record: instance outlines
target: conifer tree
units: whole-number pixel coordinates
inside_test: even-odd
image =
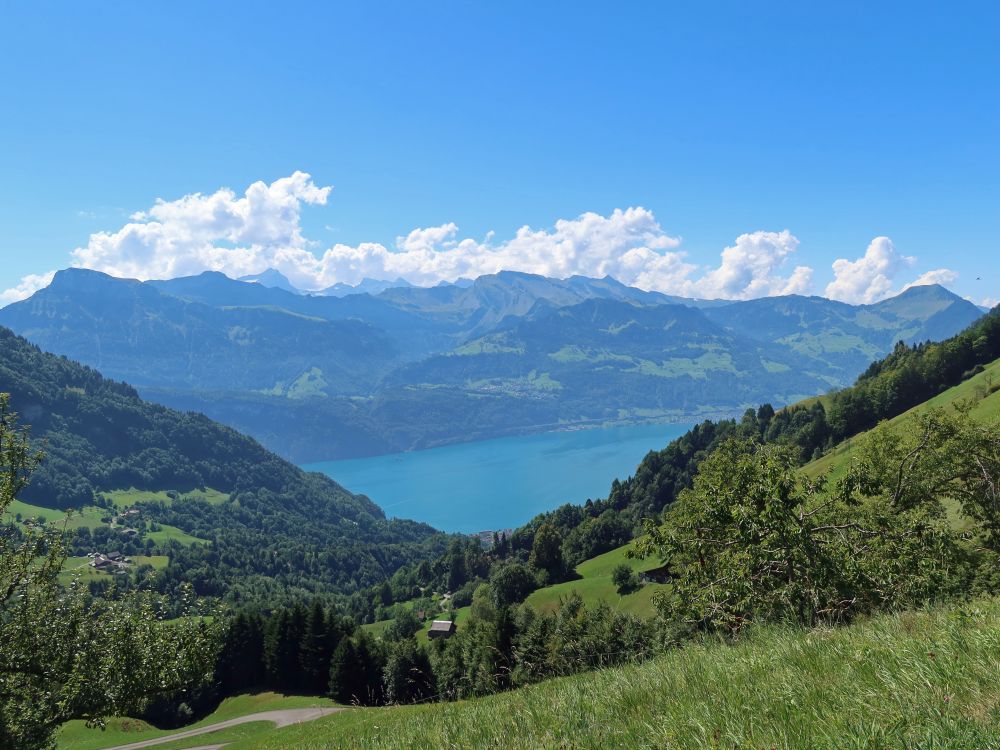
[[[307,615],[299,655],[299,659],[303,674],[302,686],[304,691],[310,694],[324,694],[329,679],[331,648],[326,615],[320,602],[316,599]]]

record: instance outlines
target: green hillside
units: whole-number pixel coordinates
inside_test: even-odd
[[[735,646],[713,641],[694,643],[642,664],[554,680],[509,693],[455,703],[359,710],[276,731],[231,746],[232,750],[359,748],[575,748],[687,748],[692,747],[761,748],[1000,748],[1000,632],[992,625],[1000,615],[1000,603],[991,598],[925,612],[882,616],[845,628],[808,631],[765,626]]]
[[[975,404],[969,413],[971,417],[984,421],[1000,418],[1000,358],[984,367],[983,371],[921,404],[887,421],[893,429],[904,429],[907,422],[913,415],[925,413],[932,408],[952,407],[959,402],[967,401]],[[804,471],[812,477],[828,474],[833,481],[842,476],[850,460],[852,447],[862,435],[858,435],[840,444],[823,456],[809,463],[804,467]]]
[[[620,595],[611,579],[612,570],[616,565],[625,564],[635,571],[641,571],[656,567],[656,561],[628,558],[625,553],[634,546],[630,543],[579,564],[575,569],[580,578],[537,589],[526,599],[526,603],[541,612],[554,612],[563,600],[575,593],[588,605],[605,602],[618,609],[646,618],[653,614],[652,597],[659,586],[655,584],[647,584],[628,594]]]
[[[10,406],[29,430],[33,446],[46,455],[6,517],[41,518],[47,523],[67,528],[70,555],[117,550],[129,556],[169,556],[171,562],[152,583],[160,592],[170,594],[187,581],[200,596],[276,602],[291,596],[335,595],[380,582],[405,563],[432,553],[443,545],[443,536],[424,524],[387,518],[370,499],[349,492],[323,475],[304,472],[248,438],[197,413],[182,413],[144,401],[131,386],[111,381],[93,369],[43,351],[0,326],[0,393],[10,393]],[[63,518],[65,509],[77,509],[68,519]]]

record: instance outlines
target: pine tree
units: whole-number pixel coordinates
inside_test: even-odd
[[[360,702],[360,698],[357,694],[358,653],[353,640],[345,637],[336,647],[331,658],[328,686],[328,695],[336,701],[343,704],[349,704]]]
[[[269,685],[278,690],[293,693],[303,689],[303,673],[300,663],[300,649],[305,626],[305,611],[299,604],[291,609],[283,609],[270,620],[265,642],[265,662]]]
[[[240,611],[233,620],[226,635],[216,668],[216,680],[223,696],[233,695],[263,686],[266,679],[264,660],[264,624],[259,614]]]
[[[303,690],[310,694],[323,694],[328,685],[330,669],[331,647],[326,616],[320,602],[315,600],[307,616],[299,654],[299,659],[303,672]]]

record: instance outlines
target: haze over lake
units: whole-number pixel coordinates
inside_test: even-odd
[[[588,498],[606,497],[613,479],[630,476],[648,450],[659,449],[690,428],[689,424],[657,424],[555,432],[454,445],[420,451],[356,459],[313,463],[302,468],[323,472],[353,492],[366,494],[392,517],[401,517],[426,522],[441,530],[468,533],[489,529],[516,527],[540,512],[551,510],[567,502],[582,503]]]

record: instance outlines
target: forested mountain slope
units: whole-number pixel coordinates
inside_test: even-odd
[[[855,306],[819,297],[788,296],[755,299],[706,309],[704,315],[726,329],[757,341],[779,344],[802,359],[826,361],[838,386],[846,385],[873,360],[883,356],[899,341],[911,344],[944,339],[955,334],[978,318],[981,312],[976,306],[937,285],[910,288],[897,296],[874,304]]]
[[[318,592],[346,591],[382,580],[401,564],[433,549],[439,536],[426,525],[387,518],[368,498],[350,493],[323,475],[305,472],[263,448],[258,442],[195,413],[180,413],[142,400],[130,386],[108,380],[95,371],[64,358],[48,354],[6,329],[0,328],[0,391],[11,394],[11,406],[31,429],[31,438],[47,455],[20,499],[45,507],[78,508],[94,503],[102,492],[127,489],[183,491],[205,487],[227,496],[221,504],[194,500],[144,503],[143,512],[150,520],[169,524],[211,544],[186,547],[168,545],[172,560],[163,581],[193,580],[200,585],[200,593],[222,595],[259,577],[275,579],[267,587],[292,586]]]

